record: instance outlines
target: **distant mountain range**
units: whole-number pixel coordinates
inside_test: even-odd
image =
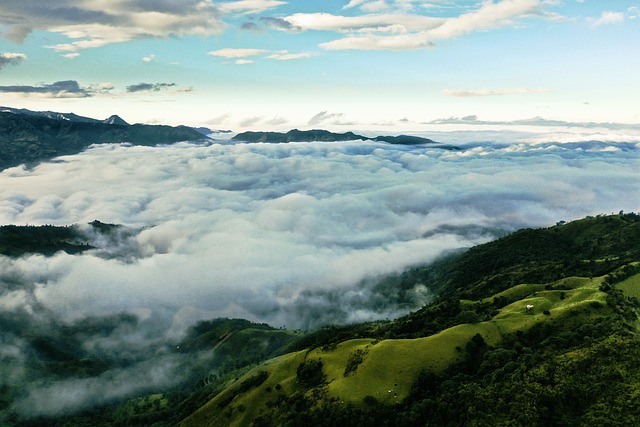
[[[34,111],[0,106],[0,170],[22,164],[30,164],[51,159],[58,156],[78,153],[93,144],[116,143],[126,143],[149,146],[186,141],[206,140],[218,134],[227,139],[230,130],[214,130],[203,127],[195,128],[184,126],[175,127],[163,125],[130,124],[117,115],[113,115],[103,120],[95,119],[74,114],[49,111]],[[337,133],[319,129],[309,130],[294,129],[285,133],[277,132],[242,132],[230,139],[234,141],[251,143],[324,142],[352,141],[357,140],[382,142],[399,145],[421,145],[432,144],[434,148],[454,150],[459,147],[441,144],[426,138],[408,135],[368,137],[351,132]]]
[[[92,144],[127,142],[136,145],[147,145],[168,144],[181,141],[206,139],[203,134],[192,128],[184,126],[175,127],[160,125],[129,124],[116,114],[104,120],[99,120],[81,116],[71,113],[41,112],[5,107],[0,107],[0,170],[14,166],[47,160],[57,156],[78,153]]]
[[[446,145],[441,145],[434,141],[426,138],[415,136],[406,135],[392,136],[377,136],[372,138],[350,132],[342,133],[336,133],[325,130],[316,129],[312,130],[302,130],[294,129],[285,133],[277,132],[258,132],[250,131],[237,134],[232,139],[236,141],[249,142],[281,143],[296,142],[334,142],[360,140],[367,141],[375,141],[384,142],[392,144],[405,145],[439,144],[436,147],[447,149],[456,149],[457,147]]]

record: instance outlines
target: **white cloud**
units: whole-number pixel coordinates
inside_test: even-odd
[[[287,2],[275,0],[241,0],[237,1],[233,1],[220,4],[219,7],[221,11],[226,13],[235,12],[247,13],[247,14],[264,12],[264,11],[275,8],[282,5],[287,4]]]
[[[154,62],[156,59],[156,55],[154,54],[152,54],[142,58],[143,61],[146,62]]]
[[[592,18],[588,20],[591,27],[596,28],[601,26],[606,25],[618,24],[624,22],[625,17],[624,13],[620,12],[604,11],[599,18],[595,19]]]
[[[300,59],[311,58],[315,54],[306,52],[307,53],[290,53],[287,51],[279,51],[265,57],[268,59],[273,59],[282,61]]]
[[[213,51],[208,52],[209,55],[221,57],[226,58],[242,58],[262,55],[267,53],[270,51],[262,49],[240,48],[224,48]]]
[[[114,43],[124,42],[140,38],[194,35],[208,36],[221,33],[225,25],[220,19],[220,12],[213,4],[199,0],[184,0],[173,5],[166,2],[110,2],[103,0],[80,2],[69,0],[55,0],[44,2],[29,3],[17,0],[9,0],[0,4],[0,23],[9,27],[6,37],[18,42],[23,41],[33,30],[43,30],[61,34],[71,40],[69,43],[62,43],[48,47],[60,51],[72,52],[76,50],[99,47]]]
[[[294,15],[285,18],[294,25],[304,29],[330,29],[346,31],[360,30],[367,33],[363,35],[349,35],[343,38],[320,44],[322,48],[329,50],[394,50],[428,48],[433,46],[435,41],[455,38],[472,32],[489,30],[512,25],[518,20],[533,15],[543,16],[540,0],[504,0],[497,3],[486,1],[478,9],[450,18],[408,17],[411,15],[374,15],[356,18],[340,17],[329,15],[322,16],[323,24],[314,23],[311,15]],[[363,26],[367,20],[377,22],[377,26]],[[401,33],[392,35],[379,35],[386,32]]]
[[[343,9],[347,9],[355,7],[360,6],[368,1],[369,0],[350,0],[348,4],[343,7]]]
[[[349,32],[366,32],[393,33],[423,30],[431,28],[435,28],[443,23],[445,19],[409,14],[379,14],[355,16],[342,16],[325,13],[298,13],[284,18],[296,31],[307,30]]]
[[[80,53],[75,52],[73,53],[64,54],[61,56],[67,59],[74,59],[80,56]]]
[[[473,97],[496,96],[519,94],[542,93],[549,92],[549,90],[543,89],[521,88],[506,88],[504,89],[492,89],[470,90],[445,90],[443,93],[448,96],[463,97]]]
[[[383,0],[374,0],[376,1],[371,1],[366,3],[361,6],[361,9],[366,12],[378,12],[384,10],[389,9],[389,5]]]
[[[260,56],[270,59],[282,61],[301,59],[309,58],[316,55],[309,52],[295,53],[291,53],[286,50],[274,51],[261,49],[241,48],[225,48],[209,52],[208,54],[214,56],[226,58],[242,58],[235,61],[235,64],[241,65],[250,64],[255,61],[247,59],[244,58]]]

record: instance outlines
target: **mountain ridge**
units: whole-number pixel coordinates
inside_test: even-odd
[[[0,107],[0,170],[22,164],[36,163],[62,155],[76,154],[93,144],[126,142],[135,145],[144,145],[151,146],[189,140],[202,140],[207,138],[192,128],[184,126],[175,127],[160,125],[129,124],[117,115],[113,115],[103,121],[75,115],[70,113],[38,112]]]
[[[360,140],[367,141],[375,141],[398,145],[420,145],[433,144],[434,147],[446,149],[457,149],[457,147],[442,144],[427,138],[407,135],[389,136],[382,135],[374,137],[368,137],[351,132],[337,133],[322,129],[301,130],[297,129],[293,129],[286,132],[256,131],[248,131],[240,133],[234,136],[231,140],[246,142],[280,143],[297,142],[336,142]]]

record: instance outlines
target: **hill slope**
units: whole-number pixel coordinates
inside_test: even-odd
[[[640,228],[640,218],[632,214],[587,219],[543,230],[526,230],[469,251],[454,260],[440,264],[443,298],[433,305],[389,324],[354,327],[354,335],[369,332],[370,336],[337,341],[319,332],[312,346],[263,363],[230,384],[198,411],[183,421],[182,426],[225,425],[438,425],[625,425],[640,416],[640,410],[632,402],[640,387],[640,341],[636,327],[639,302],[617,288],[617,282],[632,288],[640,272],[637,239]],[[390,339],[399,335],[409,339]]]

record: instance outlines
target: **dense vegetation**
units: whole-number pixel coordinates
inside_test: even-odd
[[[26,226],[6,225],[0,227],[0,255],[16,257],[28,254],[39,254],[50,256],[60,251],[72,254],[77,254],[95,248],[91,243],[91,238],[78,225],[66,226],[55,226],[51,225],[37,226]],[[89,225],[95,233],[108,237],[115,237],[124,227],[112,224],[107,224],[97,221],[93,221]]]
[[[14,419],[15,425],[92,426],[122,425],[187,426],[219,425],[288,426],[308,425],[329,426],[460,426],[530,425],[537,426],[635,425],[640,417],[640,339],[638,314],[640,310],[640,214],[622,214],[589,218],[540,230],[524,230],[382,282],[402,287],[409,283],[421,283],[439,292],[435,302],[399,319],[361,324],[331,326],[304,335],[238,319],[219,319],[196,324],[174,348],[189,361],[189,372],[177,387],[133,398],[60,419]],[[65,328],[64,334],[27,338],[40,357],[39,369],[65,377],[91,374],[107,368],[116,361],[90,359],[73,345],[73,336],[108,326],[96,323]],[[0,392],[0,404],[8,405],[11,391]]]

